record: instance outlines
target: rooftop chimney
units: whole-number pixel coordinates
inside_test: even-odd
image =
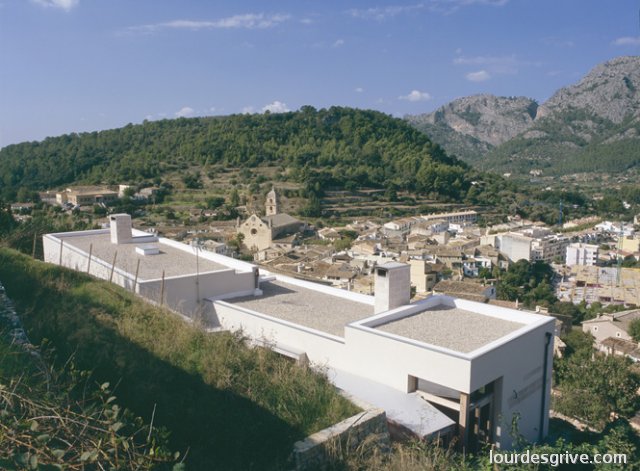
[[[127,214],[115,214],[110,216],[109,215],[110,225],[111,243],[116,244],[132,243],[132,233],[131,216]]]
[[[410,265],[396,262],[389,262],[375,267],[375,314],[381,313],[410,303]]]

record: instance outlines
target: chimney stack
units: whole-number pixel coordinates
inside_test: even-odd
[[[131,243],[133,238],[132,235],[132,231],[131,216],[128,214],[116,214],[109,216],[110,224],[111,243],[116,244],[122,244]]]
[[[403,263],[393,262],[389,262],[375,267],[375,315],[410,303],[410,265]]]

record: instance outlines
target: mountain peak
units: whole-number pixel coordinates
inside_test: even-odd
[[[619,124],[629,115],[639,116],[640,104],[640,56],[621,56],[597,65],[588,74],[575,84],[560,89],[540,107],[540,119],[552,113],[566,110],[570,107],[587,110],[595,115]]]
[[[491,95],[476,95],[456,99],[430,114],[408,117],[409,122],[430,136],[448,152],[472,163],[480,163],[486,168],[511,171],[546,168],[551,172],[579,171],[602,168],[618,171],[640,164],[640,62],[640,56],[621,56],[598,65],[575,84],[559,89],[552,97],[540,106],[533,100],[523,97],[498,97]],[[611,167],[610,161],[616,161],[615,170]]]

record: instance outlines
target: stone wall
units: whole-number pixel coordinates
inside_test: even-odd
[[[293,452],[296,471],[319,470],[327,469],[333,461],[339,460],[347,454],[352,453],[357,450],[359,454],[367,454],[378,448],[385,451],[389,449],[390,441],[385,410],[375,408],[366,410],[312,435],[301,441],[295,443]]]

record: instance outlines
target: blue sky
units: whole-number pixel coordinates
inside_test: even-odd
[[[639,0],[431,0],[363,1],[297,0],[272,2],[253,0],[0,0],[0,146],[67,133],[113,128],[150,119],[271,111],[294,110],[307,103],[318,108],[339,105],[380,110],[397,116],[429,112],[455,98],[472,94],[521,95],[544,101],[558,88],[575,82],[597,64],[620,55],[640,55]]]

